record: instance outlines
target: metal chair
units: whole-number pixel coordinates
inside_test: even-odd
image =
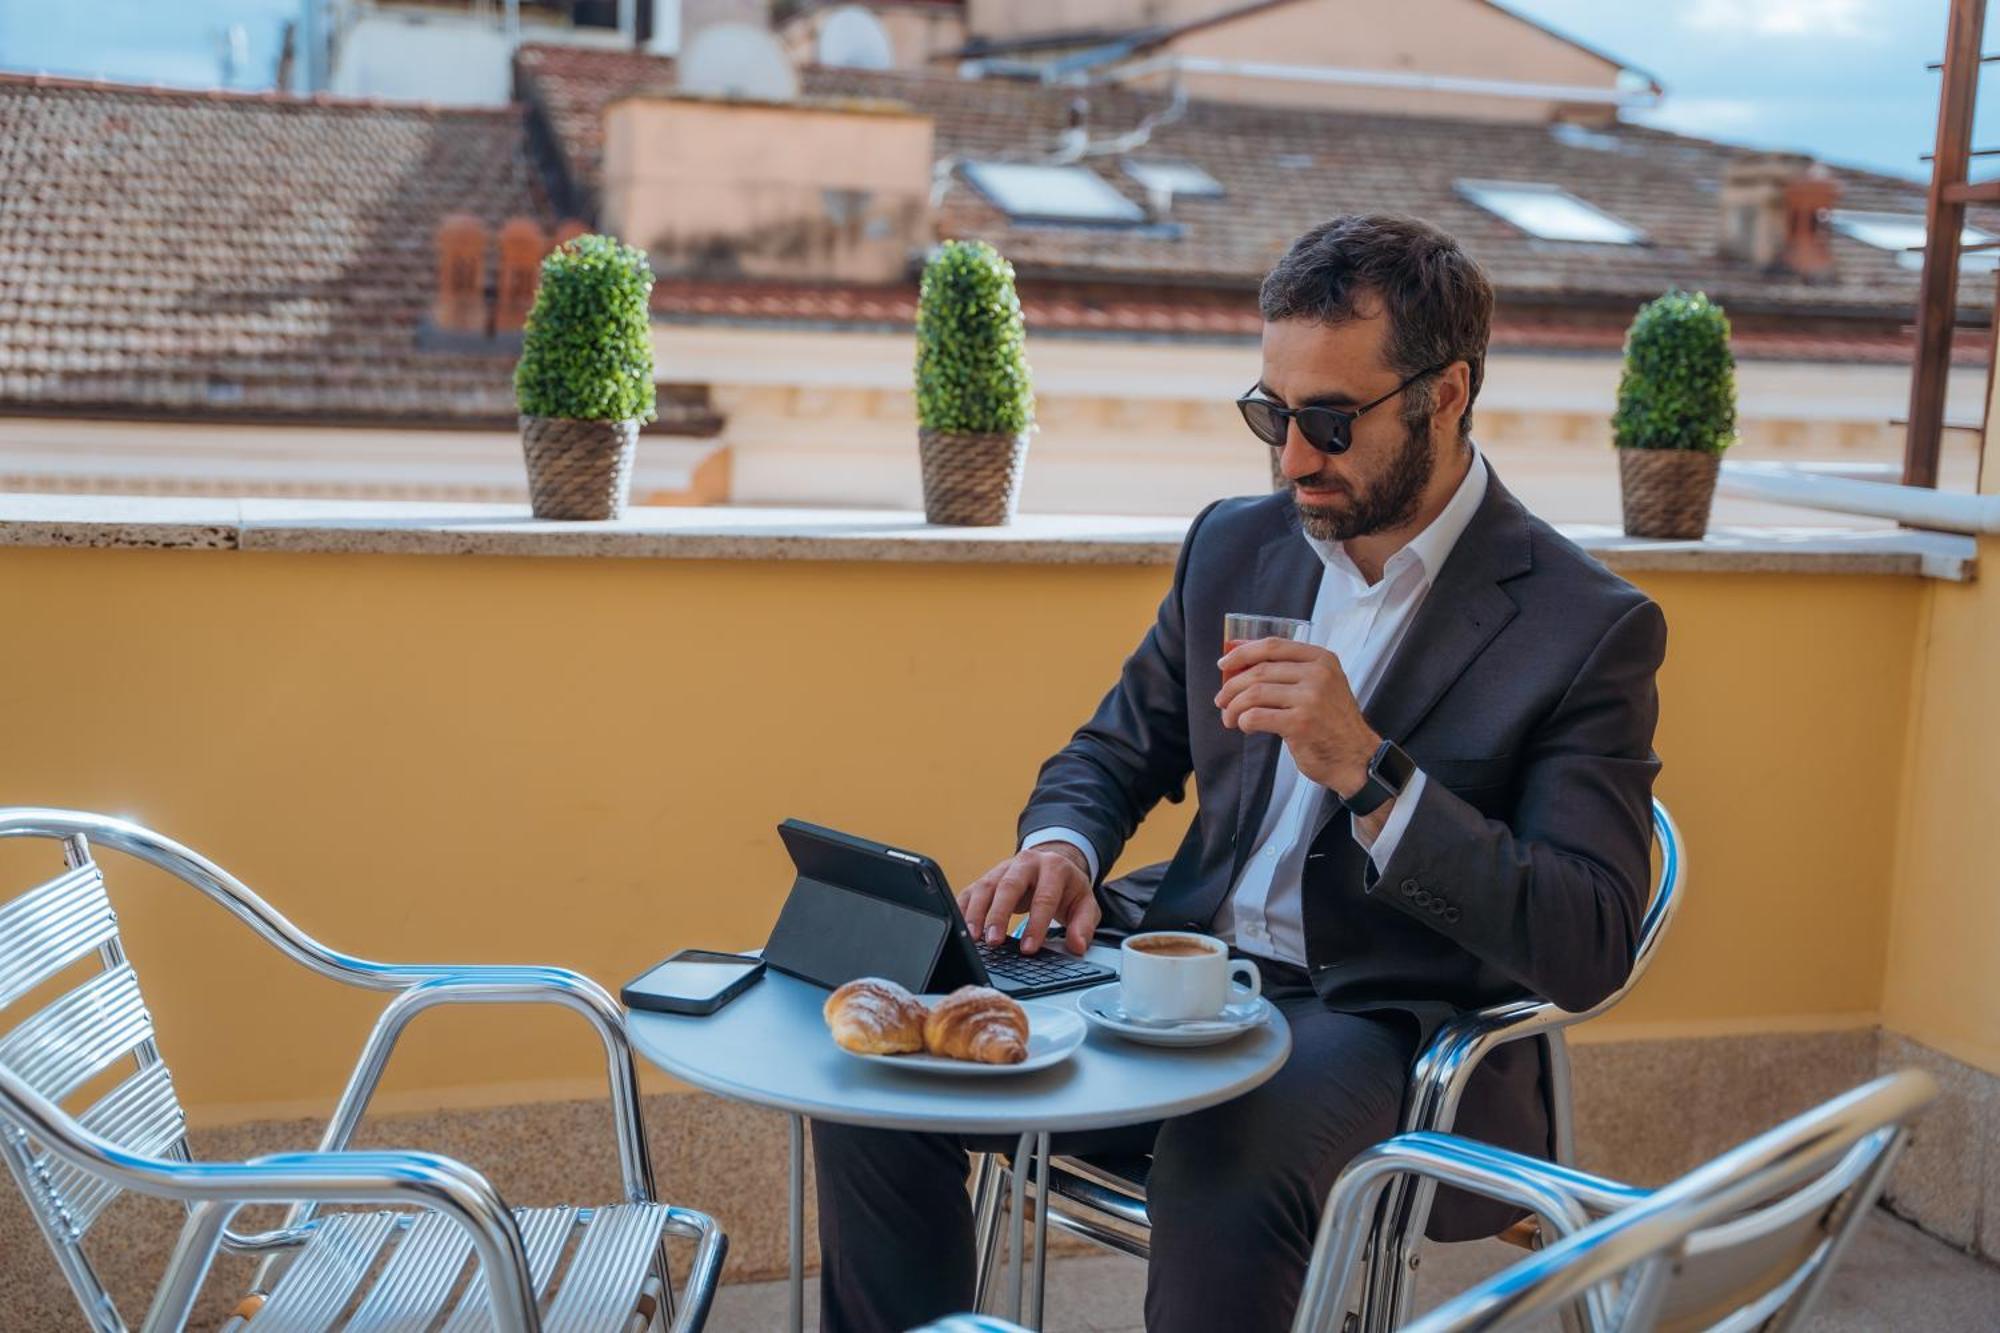
[[[188,1215],[142,1328],[147,1333],[181,1329],[218,1250],[265,1256],[252,1289],[224,1329],[295,1333],[338,1326],[354,1333],[429,1330],[444,1316],[452,1333],[495,1328],[514,1333],[698,1329],[707,1318],[727,1240],[710,1216],[657,1202],[622,1009],[600,986],[575,972],[543,967],[394,965],[343,955],[310,938],[227,872],[182,845],[125,820],[57,809],[0,808],[0,837],[59,840],[68,871],[0,906],[0,1029],[0,1138],[0,1151],[92,1329],[107,1333],[128,1328],[83,1247],[103,1209],[125,1189],[185,1202]],[[394,994],[366,1043],[317,1150],[225,1164],[192,1161],[182,1112],[118,930],[91,843],[154,865],[206,894],[294,961],[327,978]],[[347,1150],[401,1031],[423,1009],[458,1003],[545,1003],[570,1008],[592,1024],[606,1051],[624,1199],[606,1206],[509,1209],[490,1183],[468,1166],[431,1153]],[[275,1201],[292,1205],[277,1230],[242,1236],[229,1228],[242,1206]],[[9,1007],[94,957],[92,975],[25,1018]],[[664,1251],[669,1235],[695,1242],[687,1289],[676,1303]],[[61,1103],[118,1069],[131,1071],[78,1115]],[[317,1214],[321,1204],[379,1205],[383,1210]]]
[[[1588,1012],[1572,1013],[1544,1000],[1524,998],[1465,1013],[1441,1026],[1414,1064],[1403,1120],[1404,1132],[1450,1132],[1468,1082],[1487,1055],[1500,1046],[1531,1037],[1544,1041],[1550,1078],[1555,1162],[1574,1164],[1574,1129],[1570,1063],[1563,1029],[1609,1010],[1635,986],[1648,968],[1682,900],[1687,865],[1678,830],[1664,804],[1653,801],[1653,824],[1660,848],[1660,869],[1626,983]],[[1057,1157],[1050,1163],[1048,1223],[1105,1247],[1144,1259],[1150,1250],[1145,1185],[1150,1159],[1092,1159]],[[1384,1333],[1406,1321],[1414,1292],[1414,1276],[1435,1190],[1432,1179],[1393,1180],[1368,1241],[1362,1306],[1356,1327],[1363,1333]],[[988,1309],[1012,1166],[1003,1158],[988,1154],[977,1161],[974,1197],[979,1306]],[[1044,1293],[1032,1286],[1028,1294],[1030,1322],[1039,1324]],[[1034,1181],[1038,1208],[1043,1193]]]
[[[1477,1142],[1432,1132],[1401,1135],[1363,1154],[1342,1174],[1330,1194],[1292,1333],[1334,1333],[1348,1316],[1346,1298],[1372,1216],[1395,1181],[1417,1176],[1530,1208],[1560,1240],[1408,1324],[1405,1333],[1445,1333],[1522,1328],[1554,1311],[1584,1305],[1592,1333],[1638,1333],[1653,1329],[1780,1330],[1800,1325],[1876,1200],[1907,1138],[1909,1122],[1938,1095],[1936,1082],[1922,1071],[1908,1070],[1875,1080],[1758,1136],[1655,1192],[1638,1189]]]

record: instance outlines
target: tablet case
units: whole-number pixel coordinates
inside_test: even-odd
[[[803,875],[797,878],[762,954],[767,963],[780,971],[831,988],[865,975],[894,980],[916,994],[927,990],[950,929],[947,920],[895,902]]]

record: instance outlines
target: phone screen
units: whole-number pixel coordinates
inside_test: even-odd
[[[696,957],[668,959],[631,984],[631,990],[692,1000],[711,999],[758,967],[758,959],[735,960]]]

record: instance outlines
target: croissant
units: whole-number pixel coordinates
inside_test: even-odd
[[[862,1054],[893,1054],[922,1052],[925,1048],[926,1007],[909,992],[894,982],[878,978],[858,978],[839,987],[829,997],[822,1010],[836,1043],[845,1049]]]
[[[955,991],[931,1008],[924,1025],[924,1045],[932,1055],[991,1064],[1015,1064],[1026,1060],[1030,1024],[1020,1004],[994,989],[967,985]]]

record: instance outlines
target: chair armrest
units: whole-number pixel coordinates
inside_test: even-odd
[[[695,1250],[683,1288],[685,1295],[673,1317],[669,1333],[699,1333],[707,1321],[728,1249],[727,1238],[719,1223],[705,1212],[669,1206],[666,1233],[695,1241]]]
[[[1471,1077],[1485,1057],[1498,1047],[1565,1027],[1581,1018],[1545,1000],[1522,999],[1463,1013],[1441,1024],[1415,1063],[1404,1125],[1405,1132],[1452,1130],[1457,1110]]]
[[[575,971],[551,967],[473,965],[431,969],[434,975],[399,992],[385,1008],[363,1048],[321,1140],[321,1152],[344,1151],[363,1118],[397,1041],[408,1024],[422,1011],[446,1004],[553,1004],[583,1015],[604,1046],[624,1189],[628,1202],[652,1202],[657,1196],[645,1139],[636,1073],[622,1007],[597,983]],[[296,1228],[313,1213],[309,1204],[288,1214],[282,1229]]]
[[[1397,1179],[1406,1178],[1446,1185],[1525,1208],[1543,1218],[1560,1237],[1570,1235],[1591,1223],[1593,1215],[1616,1211],[1647,1198],[1650,1192],[1508,1150],[1448,1134],[1419,1132],[1401,1134],[1360,1154],[1336,1180],[1326,1203],[1293,1333],[1315,1333],[1336,1328],[1334,1304],[1343,1300],[1382,1196]]]
[[[417,1152],[291,1153],[232,1163],[193,1162],[135,1153],[87,1129],[9,1069],[0,1066],[0,1110],[55,1157],[125,1189],[195,1205],[169,1271],[181,1275],[167,1284],[190,1301],[232,1215],[245,1203],[297,1202],[407,1205],[449,1215],[467,1231],[486,1272],[497,1319],[504,1328],[530,1330],[538,1327],[535,1300],[524,1248],[514,1218],[492,1184],[474,1170],[448,1157]],[[173,1301],[164,1286],[147,1326],[172,1327]]]

